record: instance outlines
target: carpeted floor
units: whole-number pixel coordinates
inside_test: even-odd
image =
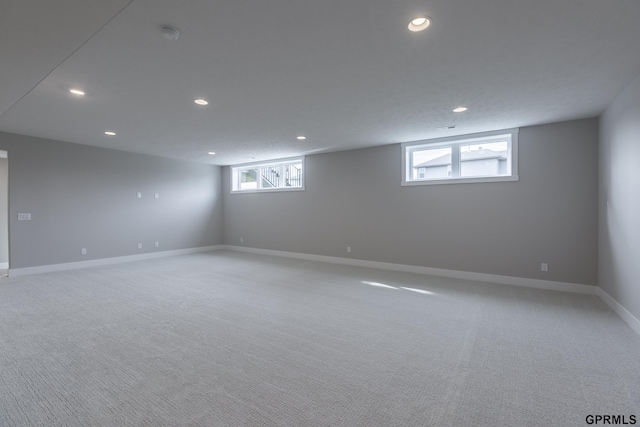
[[[337,265],[220,251],[66,272],[0,279],[0,426],[584,426],[589,414],[636,415],[640,423],[640,338],[597,297],[504,286]]]

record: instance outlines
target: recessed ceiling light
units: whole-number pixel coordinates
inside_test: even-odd
[[[69,90],[72,94],[81,96],[85,95],[85,92],[81,90],[73,88]]]
[[[467,111],[468,108],[467,107],[459,106],[461,107],[457,107],[452,110],[452,111],[457,113]]]
[[[212,151],[208,152],[209,155],[215,155],[216,153]]]
[[[115,136],[116,134],[115,132],[111,131],[105,131],[104,134],[108,136]]]
[[[194,102],[199,105],[203,106],[208,105],[208,101],[207,101],[203,99],[195,99]]]
[[[165,25],[161,27],[161,32],[163,36],[167,39],[172,40],[177,40],[179,37],[180,33],[178,29],[169,25]]]
[[[410,31],[417,32],[422,31],[429,27],[431,24],[431,18],[427,16],[420,16],[415,18],[409,23],[408,28]]]
[[[306,138],[307,137],[300,135],[302,136],[297,136],[297,139],[300,140],[305,140]]]

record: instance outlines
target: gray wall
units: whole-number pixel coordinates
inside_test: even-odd
[[[599,286],[640,320],[640,76],[622,92],[601,117],[600,154],[599,248]]]
[[[181,161],[12,134],[0,133],[0,149],[9,151],[9,200],[10,268],[18,268],[213,245],[222,244],[221,167]],[[18,212],[32,214],[32,221],[17,221]],[[88,248],[88,255],[81,255],[81,248]],[[144,198],[136,199],[136,192],[141,192]],[[161,195],[159,199],[152,198],[156,191]],[[143,250],[137,248],[137,242],[143,243]],[[154,247],[155,240],[160,242],[159,249]]]
[[[0,157],[0,263],[8,263],[9,258],[8,245],[8,159]]]
[[[598,125],[597,118],[522,128],[519,135],[519,162],[520,182],[507,182],[401,187],[401,146],[397,145],[306,156],[306,191],[262,194],[229,194],[229,167],[223,169],[223,194],[225,243],[232,245],[432,267],[439,268],[595,285],[597,281],[597,169]],[[549,262],[549,273],[540,272],[540,262]],[[352,246],[352,254],[346,252],[346,246]]]

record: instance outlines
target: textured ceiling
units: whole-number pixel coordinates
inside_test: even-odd
[[[636,0],[431,0],[330,0],[316,1],[107,0],[1,1],[3,34],[0,43],[0,131],[223,165],[312,153],[348,149],[597,116],[627,84],[640,74],[640,3]],[[421,13],[433,17],[432,27],[416,34],[406,30],[410,19]],[[163,38],[159,28],[167,23],[180,29],[180,39],[173,41]],[[84,89],[87,95],[79,98],[67,92],[72,86]],[[206,98],[210,103],[205,108],[193,104],[195,98]],[[459,104],[470,108],[460,115],[450,111]],[[440,126],[456,125],[453,131],[437,131]],[[115,137],[104,136],[105,129],[117,132]]]

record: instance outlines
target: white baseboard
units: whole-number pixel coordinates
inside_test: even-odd
[[[571,283],[507,276],[442,269],[408,265],[325,256],[263,249],[225,245],[224,248],[229,250],[249,253],[284,257],[298,259],[331,263],[389,270],[468,280],[494,283],[506,285],[526,287],[548,290],[593,295],[597,295],[636,332],[640,335],[640,321],[600,287]]]
[[[599,287],[597,295],[615,312],[638,334],[640,335],[640,320],[634,316],[625,308],[605,291]]]
[[[636,332],[640,335],[640,321],[600,287],[571,283],[507,276],[451,270],[427,267],[381,262],[291,252],[226,245],[210,246],[173,250],[100,259],[67,263],[12,269],[8,270],[8,275],[13,277],[108,265],[202,252],[207,252],[224,249],[241,252],[339,264],[420,274],[509,285],[583,294],[597,295]],[[0,263],[0,269],[8,268],[8,263]]]
[[[562,282],[507,276],[451,270],[427,267],[381,262],[345,258],[299,253],[226,245],[224,249],[250,253],[285,257],[298,259],[364,267],[444,277],[485,282],[524,287],[593,295],[597,295],[599,287],[586,285]]]
[[[5,263],[0,263],[0,270],[7,269],[9,268],[9,263],[7,262],[3,262]]]
[[[83,261],[30,267],[9,269],[8,274],[11,277],[54,272],[107,265],[165,257],[218,250],[223,249],[224,245],[211,246],[192,248],[164,251],[124,256],[98,259]]]

